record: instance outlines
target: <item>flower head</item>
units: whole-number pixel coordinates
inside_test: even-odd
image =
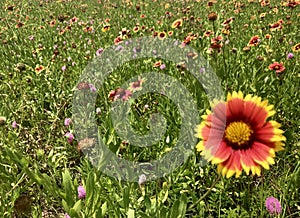
[[[274,163],[275,152],[282,150],[284,145],[282,142],[286,140],[282,133],[284,132],[280,129],[280,124],[274,121],[267,121],[267,118],[275,114],[272,105],[268,105],[268,100],[262,101],[260,97],[249,95],[244,96],[242,92],[234,92],[228,94],[226,102],[214,102],[214,105],[212,106],[213,112],[207,111],[207,114],[202,116],[203,122],[197,126],[195,136],[201,139],[196,147],[206,159],[210,161],[214,164],[218,164],[218,172],[228,178],[235,174],[237,178],[241,174],[243,169],[248,176],[250,171],[254,174],[261,175],[261,166],[266,169],[269,169],[269,165]]]
[[[83,186],[81,184],[80,187],[79,185],[77,189],[78,193],[78,198],[81,199],[85,198],[86,196],[86,192]]]
[[[145,174],[141,174],[139,177],[138,184],[141,186],[145,184],[146,182],[146,175]]]
[[[39,73],[43,71],[44,70],[44,66],[40,65],[36,65],[35,69],[36,73]]]
[[[260,40],[258,36],[253,36],[250,40],[248,44],[250,45],[248,46],[255,46],[259,44]]]
[[[300,43],[298,43],[292,47],[292,50],[295,52],[299,52],[300,50]]]
[[[12,127],[15,128],[19,127],[18,126],[17,122],[15,121],[12,122]]]
[[[275,62],[274,63],[269,65],[269,69],[272,70],[276,71],[276,73],[280,73],[284,71],[285,70],[285,66],[284,68],[282,61],[281,63]]]
[[[103,48],[99,48],[96,52],[96,55],[99,56],[100,56],[100,54],[105,50]]]
[[[166,68],[166,66],[167,65],[164,64],[160,65],[160,69],[162,69],[162,70]]]
[[[266,198],[265,204],[266,208],[270,214],[280,214],[282,210],[282,208],[279,200],[273,197],[273,196]]]
[[[97,92],[97,91],[96,87],[92,84],[89,84],[90,91],[93,92]]]
[[[74,137],[72,133],[68,132],[64,135],[68,138],[67,139],[68,143],[71,143],[73,141]]]
[[[171,27],[174,28],[178,28],[182,26],[183,22],[183,20],[182,19],[178,19],[173,22]]]
[[[64,216],[64,218],[72,218],[66,213]]]
[[[116,101],[118,99],[123,99],[121,100],[126,101],[132,96],[132,92],[131,91],[127,89],[118,88],[115,90],[111,91],[109,95],[109,99],[112,101]]]
[[[294,54],[292,53],[288,53],[287,55],[287,59],[292,59],[294,56]]]
[[[208,20],[213,21],[215,21],[216,20],[218,16],[217,13],[213,12],[212,12],[207,15],[208,19]]]
[[[70,125],[72,121],[71,118],[65,118],[64,123],[65,126],[69,126]]]

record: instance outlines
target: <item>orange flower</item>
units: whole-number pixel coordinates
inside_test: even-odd
[[[272,36],[270,34],[266,34],[265,37],[266,39],[270,39]]]
[[[118,37],[114,39],[114,44],[118,44],[122,42],[122,39],[119,35]]]
[[[269,65],[269,69],[271,70],[275,70],[277,72],[275,73],[280,73],[284,71],[285,69],[284,65],[283,67],[283,62],[279,63],[278,62],[274,62],[274,63]]]
[[[40,65],[36,65],[35,69],[36,73],[39,73],[43,71],[44,70],[44,66]]]
[[[299,52],[300,50],[300,43],[298,43],[292,47],[292,50],[295,52]]]
[[[161,66],[162,62],[160,61],[158,61],[154,63],[153,66],[153,67],[157,67]]]
[[[139,26],[135,26],[133,29],[133,32],[136,33],[139,31]]]
[[[261,167],[268,169],[270,165],[274,163],[275,152],[284,149],[283,141],[287,139],[282,135],[283,131],[280,128],[280,124],[275,121],[267,121],[267,119],[275,114],[272,105],[268,105],[268,100],[262,101],[260,97],[248,94],[245,97],[241,91],[227,94],[227,102],[214,102],[213,108],[213,112],[207,111],[207,114],[202,116],[203,122],[195,128],[196,132],[195,136],[201,139],[196,148],[206,160],[210,161],[214,164],[218,164],[218,172],[228,178],[234,175],[238,178],[244,170],[248,176],[250,172],[254,175],[261,175]]]
[[[205,37],[208,37],[214,33],[210,30],[207,30],[204,34]]]
[[[110,24],[105,25],[102,29],[102,32],[106,32],[110,30]]]
[[[250,46],[257,46],[259,44],[260,40],[258,36],[256,35],[257,36],[253,36],[250,40],[248,44]]]
[[[56,20],[51,20],[53,21],[50,21],[49,25],[50,27],[54,27],[56,23]]]
[[[165,32],[162,32],[158,33],[158,37],[161,41],[162,40],[166,37],[166,33]]]
[[[173,22],[171,27],[174,28],[178,28],[182,26],[183,22],[183,20],[182,19],[178,19]]]

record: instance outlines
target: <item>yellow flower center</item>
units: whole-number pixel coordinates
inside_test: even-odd
[[[236,144],[239,146],[246,144],[248,142],[249,142],[251,136],[253,132],[249,125],[243,122],[231,122],[227,127],[225,131],[225,138],[231,143]]]

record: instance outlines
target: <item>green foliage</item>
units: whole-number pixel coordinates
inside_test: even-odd
[[[82,1],[22,1],[2,0],[0,4],[0,60],[0,217],[63,217],[67,213],[72,217],[100,218],[109,217],[162,217],[271,217],[265,209],[265,199],[271,195],[278,198],[282,205],[282,214],[278,217],[300,217],[300,208],[299,119],[299,81],[300,53],[292,51],[292,46],[300,42],[299,27],[299,5],[294,8],[280,6],[280,1],[273,1],[267,6],[263,6],[257,1],[219,1],[211,6],[207,6],[208,1],[98,1],[94,0]],[[220,79],[225,92],[237,91],[257,95],[273,104],[276,111],[273,119],[281,123],[287,139],[284,151],[277,152],[274,165],[260,177],[242,175],[238,178],[218,178],[215,165],[205,165],[197,151],[180,167],[170,174],[140,186],[135,182],[125,182],[120,179],[112,178],[95,169],[78,148],[78,140],[68,143],[64,133],[73,132],[72,125],[64,127],[64,118],[72,116],[72,98],[82,72],[99,48],[109,48],[123,28],[130,30],[131,37],[152,36],[154,32],[173,31],[169,37],[183,42],[191,32],[198,36],[188,44],[207,60]],[[96,115],[99,132],[112,152],[123,159],[142,162],[160,158],[170,151],[177,143],[182,122],[180,111],[168,97],[157,93],[147,93],[134,100],[130,99],[130,111],[125,111],[135,132],[146,135],[151,129],[150,115],[160,112],[166,120],[166,133],[153,146],[139,147],[129,144],[117,134],[116,127],[122,128],[121,121],[114,126],[111,120],[109,93],[125,84],[129,86],[129,80],[147,72],[163,73],[174,78],[186,87],[196,101],[200,117],[210,105],[203,88],[184,66],[157,57],[131,61],[117,68],[104,81],[103,87],[99,88],[95,107],[101,108],[101,113]],[[210,52],[211,38],[221,34],[223,38],[221,52]],[[283,62],[286,70],[278,75],[269,69],[269,65],[275,62]],[[282,30],[271,31],[269,25],[280,19],[284,21]],[[229,28],[230,34],[226,36],[222,22],[231,17],[235,18]],[[260,36],[259,44],[246,50],[249,40],[256,35]],[[77,187],[83,184],[87,198],[78,199]],[[171,29],[172,22],[183,17],[183,26],[178,29]],[[219,17],[213,23],[207,19],[207,13],[216,11]],[[167,67],[161,69],[152,65],[159,60]],[[106,32],[100,31],[108,22],[111,28]],[[204,35],[209,29],[214,32],[210,38]],[[295,53],[293,59],[286,59],[289,52]],[[78,22],[68,22],[74,17],[78,18]],[[93,26],[94,31],[87,31],[88,26]],[[38,66],[43,66],[43,71],[37,72]],[[111,156],[107,155],[100,168]],[[138,33],[133,31],[134,27],[139,27]],[[11,127],[14,120],[18,128]],[[266,39],[266,34],[270,34],[272,38]]]

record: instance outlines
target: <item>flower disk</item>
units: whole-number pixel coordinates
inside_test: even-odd
[[[267,121],[267,119],[275,114],[272,105],[268,105],[268,100],[262,101],[260,97],[249,95],[244,96],[242,92],[234,92],[228,94],[226,102],[214,102],[212,109],[213,112],[207,111],[207,114],[202,116],[203,120],[201,124],[196,127],[196,132],[195,136],[201,139],[196,148],[206,160],[210,161],[214,164],[218,164],[218,172],[228,178],[234,175],[240,176],[243,169],[248,176],[250,172],[254,175],[261,175],[261,166],[266,169],[269,169],[269,165],[274,164],[275,151],[283,150],[283,142],[287,139],[283,136],[283,132],[280,128],[280,124],[274,121]]]

